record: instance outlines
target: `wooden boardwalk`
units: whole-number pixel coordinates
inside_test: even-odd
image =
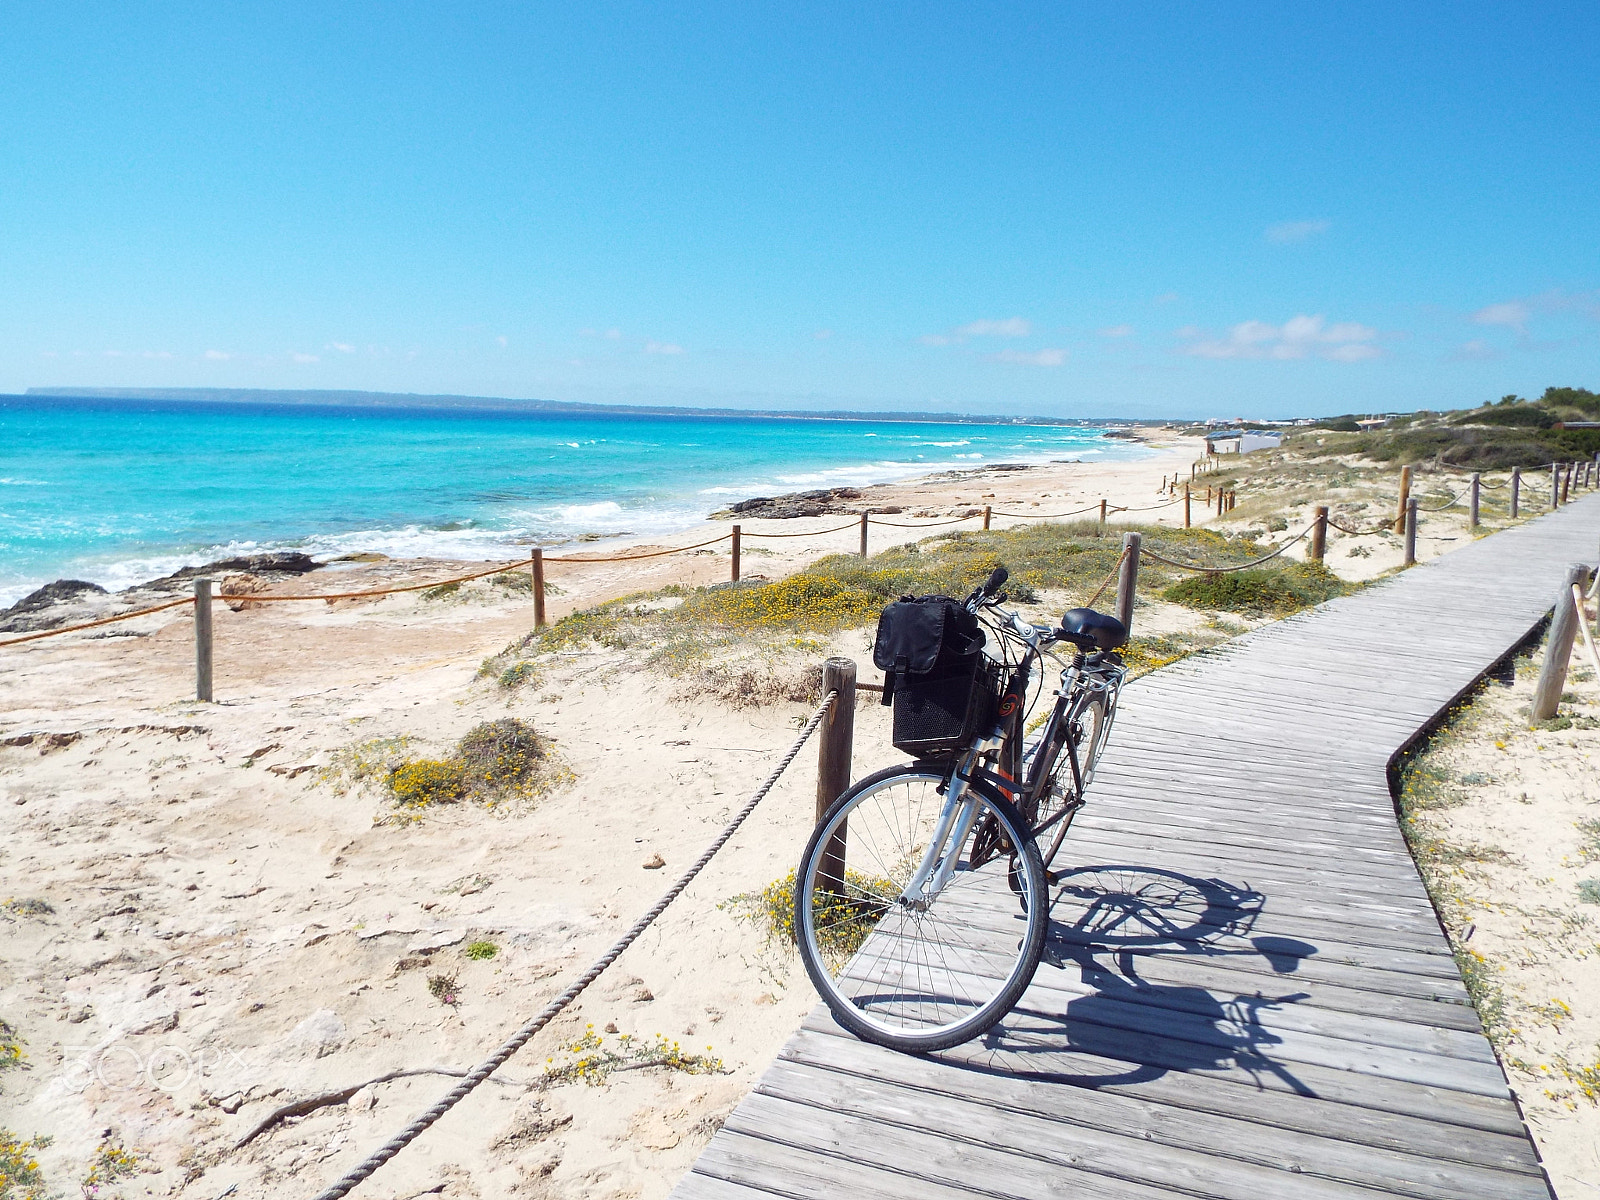
[[[1131,684],[1088,806],[1063,848],[1047,958],[1016,1012],[983,1040],[926,1058],[901,1055],[856,1041],[817,1007],[672,1193],[679,1200],[756,1200],[757,1196],[955,1198],[1341,1198],[1363,1196],[1546,1200],[1550,1193],[1503,1074],[1481,1029],[1397,824],[1386,777],[1390,759],[1532,630],[1550,606],[1567,563],[1594,559],[1600,534],[1600,495],[1352,595]]]

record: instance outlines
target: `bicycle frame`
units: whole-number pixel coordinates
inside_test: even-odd
[[[1026,761],[1027,748],[1017,746],[1023,722],[1021,714],[1005,713],[994,730],[953,761],[940,814],[920,862],[896,900],[916,912],[926,911],[954,874],[962,849],[973,828],[978,807],[965,795],[984,755],[998,751],[1002,762],[1018,748],[1017,766]],[[1096,732],[1096,741],[1102,743],[1109,735],[1125,673],[1120,667],[1098,668],[1080,651],[1062,671],[1052,715],[1033,744],[1036,750],[1059,723],[1075,721],[1092,700],[1102,699],[1105,707],[1101,725]],[[1093,779],[1093,763],[1086,772],[1080,763],[1075,740],[1069,736],[1063,740],[1073,778],[1073,797],[1060,811],[1031,831],[1036,835],[1069,818],[1084,804],[1083,794]],[[1044,790],[1049,788],[1057,771],[1045,768],[1030,777],[996,781],[1029,812],[1036,812]],[[1028,641],[1028,650],[1008,681],[1006,692],[1025,687],[1027,679],[1044,654],[1039,631],[1030,629],[1028,636],[1019,627],[1013,631]],[[1057,834],[1056,847],[1066,831]]]

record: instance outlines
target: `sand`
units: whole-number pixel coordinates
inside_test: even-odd
[[[1560,1200],[1600,1195],[1600,864],[1600,683],[1579,653],[1573,659],[1564,702],[1553,725],[1530,727],[1529,708],[1543,650],[1519,659],[1514,679],[1488,685],[1427,753],[1425,765],[1443,779],[1437,793],[1442,803],[1419,814],[1419,826],[1440,848],[1430,860],[1445,922],[1459,950],[1477,960],[1488,992],[1500,1002],[1486,1022]]]

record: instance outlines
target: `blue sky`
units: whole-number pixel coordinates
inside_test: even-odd
[[[656,403],[1102,414],[1268,415],[1460,406],[1552,384],[1600,387],[1600,105],[1594,91],[1600,12],[1594,4],[768,5],[6,5],[0,31],[0,392],[45,385],[343,388]]]

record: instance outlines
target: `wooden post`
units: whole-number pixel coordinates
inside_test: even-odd
[[[1555,603],[1544,656],[1533,699],[1531,714],[1534,721],[1548,720],[1556,715],[1565,682],[1580,614],[1576,610],[1571,591],[1573,585],[1584,585],[1588,580],[1587,564],[1575,563],[1569,565]]]
[[[1510,482],[1510,517],[1515,520],[1519,514],[1521,477],[1520,467],[1513,467]]]
[[[860,519],[860,526],[859,537],[860,545],[859,554],[861,558],[866,559],[868,554],[868,519],[870,510],[863,510]]]
[[[819,748],[815,819],[819,823],[836,799],[850,786],[854,719],[856,707],[856,663],[851,658],[835,657],[824,662],[823,692],[837,691],[837,698],[818,730]],[[830,891],[842,892],[847,829],[841,824],[824,855],[820,875]]]
[[[1570,493],[1573,471],[1573,464],[1568,464],[1562,474],[1562,504],[1570,503]]]
[[[1329,514],[1329,506],[1316,506],[1309,557],[1313,561],[1322,562],[1325,557],[1326,543]]]
[[[212,612],[212,580],[203,578],[194,580],[194,615],[196,682],[196,697],[198,701],[209,702],[213,701],[213,635]]]
[[[1216,499],[1216,510],[1217,516],[1221,517],[1225,510],[1225,490],[1219,486],[1217,490]]]
[[[1136,586],[1139,567],[1142,536],[1137,530],[1124,533],[1123,545],[1124,553],[1120,566],[1117,588],[1117,604],[1116,617],[1130,633],[1135,601]]]
[[[740,524],[733,524],[731,534],[731,581],[737,583],[740,578],[741,533]]]
[[[1560,492],[1561,472],[1559,463],[1552,463],[1551,488],[1551,510],[1558,508],[1560,504]]]
[[[1205,501],[1208,511],[1212,500],[1212,489],[1210,485],[1207,485],[1206,490]]]
[[[1397,533],[1404,531],[1407,513],[1407,506],[1410,494],[1412,477],[1412,468],[1409,464],[1401,467],[1400,486],[1397,514],[1394,529]]]
[[[983,520],[983,527],[984,531],[989,531],[991,526],[992,506],[986,505],[984,509]]]
[[[1107,520],[1107,500],[1104,497],[1100,502],[1100,511],[1099,522],[1103,527]]]
[[[1184,528],[1191,528],[1191,509],[1192,503],[1191,486],[1187,482],[1184,489]]]
[[[1480,523],[1480,501],[1481,473],[1475,472],[1471,475],[1470,484],[1469,521],[1469,528],[1474,530],[1478,528]]]
[[[1414,566],[1416,561],[1416,538],[1418,515],[1418,501],[1412,496],[1407,502],[1404,530],[1404,566]]]
[[[532,551],[531,560],[532,588],[533,592],[535,628],[543,628],[546,624],[545,600],[546,596],[542,548],[536,548]]]

